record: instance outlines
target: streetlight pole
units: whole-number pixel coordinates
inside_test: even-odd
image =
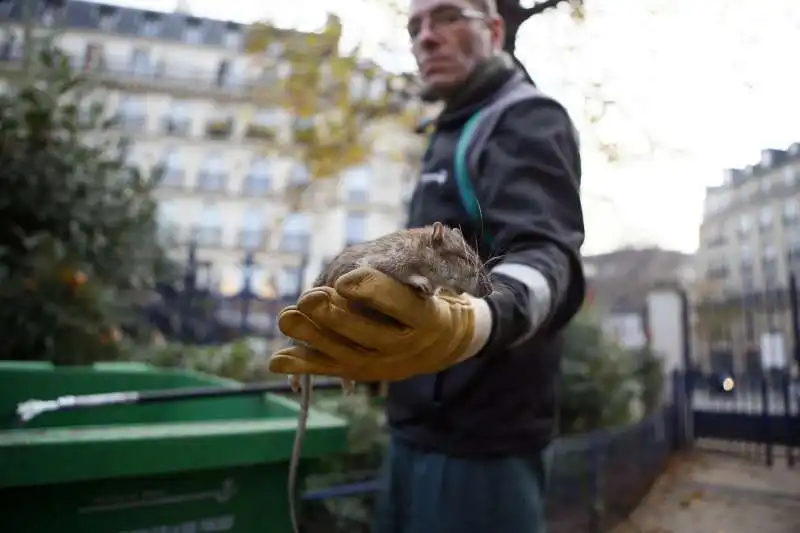
[[[22,5],[23,35],[22,63],[23,71],[26,75],[29,74],[33,59],[33,42],[34,10],[34,0],[23,0]]]
[[[197,245],[194,240],[189,243],[186,269],[185,269],[182,289],[180,293],[181,304],[179,312],[180,314],[180,336],[181,340],[184,344],[188,344],[191,340],[191,330],[189,322],[197,280]]]
[[[248,252],[244,258],[243,267],[243,285],[241,294],[242,302],[241,322],[240,327],[242,334],[247,331],[251,300],[253,298],[253,294],[251,286],[253,270],[255,265],[254,257],[252,252]]]
[[[792,336],[794,361],[797,368],[800,369],[800,318],[798,315],[798,295],[797,278],[791,266],[790,257],[786,264],[789,265],[789,281],[788,286],[789,290],[788,299],[791,322],[791,332]]]

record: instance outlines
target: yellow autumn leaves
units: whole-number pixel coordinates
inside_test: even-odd
[[[280,107],[290,112],[295,119],[293,151],[301,157],[313,179],[336,176],[349,167],[363,163],[371,154],[370,138],[366,133],[368,124],[385,119],[396,120],[400,128],[414,123],[417,113],[398,102],[397,92],[392,90],[394,77],[360,58],[357,50],[347,54],[340,53],[341,24],[336,17],[330,16],[322,32],[306,33],[276,28],[264,23],[251,25],[245,40],[245,48],[255,61],[262,61],[265,66],[281,63],[283,68],[278,87],[268,87],[253,94],[253,99],[260,106]],[[275,50],[280,50],[280,57],[275,57]]]

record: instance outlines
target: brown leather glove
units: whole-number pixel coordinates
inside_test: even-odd
[[[355,381],[396,381],[420,374],[434,373],[476,354],[487,341],[491,327],[491,313],[485,301],[466,295],[421,296],[417,291],[371,268],[360,268],[340,278],[333,289],[325,287],[312,288],[301,295],[296,306],[287,307],[279,314],[278,326],[284,334],[304,344],[277,351],[270,357],[269,369],[274,373],[327,375]],[[394,320],[373,313],[365,313],[366,307]]]

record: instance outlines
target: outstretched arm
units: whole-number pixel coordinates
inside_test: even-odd
[[[493,315],[492,334],[483,353],[502,351],[537,334],[555,331],[563,327],[578,311],[584,299],[585,284],[579,250],[584,240],[584,226],[580,194],[581,166],[577,136],[567,112],[556,102],[545,98],[520,102],[505,113],[485,148],[481,164],[478,196],[482,204],[484,231],[493,237],[493,255],[502,258],[491,269],[492,280],[499,290],[487,299]]]

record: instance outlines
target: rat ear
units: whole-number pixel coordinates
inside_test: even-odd
[[[460,237],[463,237],[463,234],[460,228],[459,227],[455,227],[451,229]]]
[[[445,227],[439,222],[435,222],[432,226],[432,233],[431,238],[433,243],[436,244],[441,243],[444,239],[445,231]]]

